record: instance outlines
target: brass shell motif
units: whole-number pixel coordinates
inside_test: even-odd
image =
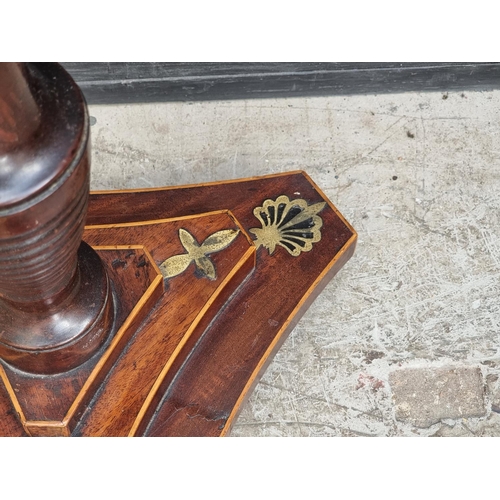
[[[261,222],[262,228],[253,228],[248,230],[257,237],[255,241],[257,247],[264,246],[272,256],[278,244],[286,249],[291,255],[297,257],[300,253],[310,251],[315,243],[321,240],[321,229],[323,222],[318,213],[322,211],[326,204],[322,202],[310,205],[303,199],[290,200],[285,194],[274,200],[266,200],[261,207],[255,208],[253,212],[256,218]]]
[[[179,237],[182,244],[187,253],[172,256],[164,261],[159,267],[162,274],[165,278],[171,278],[180,274],[186,270],[193,261],[199,272],[205,277],[211,280],[216,280],[216,270],[214,264],[206,255],[218,252],[229,246],[237,236],[240,230],[231,229],[219,231],[206,238],[201,245],[197,241],[187,230],[181,228],[179,231]]]

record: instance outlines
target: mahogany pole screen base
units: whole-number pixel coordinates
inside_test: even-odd
[[[184,187],[91,193],[86,207],[74,210],[87,216],[80,248],[73,251],[76,265],[67,270],[63,286],[41,297],[25,295],[12,301],[16,286],[9,288],[10,276],[5,270],[0,280],[0,436],[218,436],[228,434],[240,408],[279,347],[314,298],[354,253],[356,233],[304,171],[278,175]],[[4,260],[12,262],[13,235],[7,234],[9,216],[28,218],[25,199],[12,197],[12,207],[0,209],[0,274]],[[21,228],[15,238],[29,247],[31,232]],[[74,327],[75,310],[88,322]],[[33,265],[29,250],[20,261]],[[55,343],[54,332],[67,332]],[[27,343],[29,353],[15,354]],[[70,334],[62,326],[73,322]],[[94,300],[86,301],[89,289]]]

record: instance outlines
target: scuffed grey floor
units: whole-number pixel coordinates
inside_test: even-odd
[[[198,183],[301,169],[306,170],[360,234],[356,253],[313,304],[274,359],[234,425],[232,436],[445,436],[500,435],[500,281],[500,92],[467,92],[435,93],[136,105],[91,106],[93,153],[92,189],[114,189]]]

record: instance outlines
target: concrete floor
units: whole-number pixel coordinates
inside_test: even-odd
[[[92,189],[128,188],[196,183],[303,169],[308,172],[360,234],[356,254],[317,299],[280,350],[234,425],[232,436],[500,436],[500,91],[466,93],[434,93],[140,105],[90,106],[93,153]]]

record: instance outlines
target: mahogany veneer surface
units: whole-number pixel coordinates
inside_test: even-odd
[[[0,389],[0,435],[63,435],[92,436],[217,436],[227,434],[241,406],[276,351],[314,298],[351,256],[355,248],[356,233],[305,173],[294,173],[204,185],[133,191],[91,193],[87,222],[83,239],[103,255],[107,252],[122,252],[103,259],[118,296],[129,297],[118,308],[113,335],[94,357],[71,373],[46,378],[26,375],[4,364],[4,374]],[[313,208],[321,220],[321,238],[309,249],[295,256],[278,244],[273,252],[254,241],[261,224],[254,211],[268,200],[276,201],[281,195]],[[162,263],[173,257],[186,262],[186,242],[193,241],[194,255],[202,256],[175,275],[161,276]],[[226,246],[208,255],[209,264],[196,249],[208,245],[213,234],[234,234]],[[30,402],[12,403],[30,391]],[[31,427],[25,422],[31,418],[42,422]],[[24,428],[19,412],[24,407]],[[55,392],[49,397],[51,386]]]

